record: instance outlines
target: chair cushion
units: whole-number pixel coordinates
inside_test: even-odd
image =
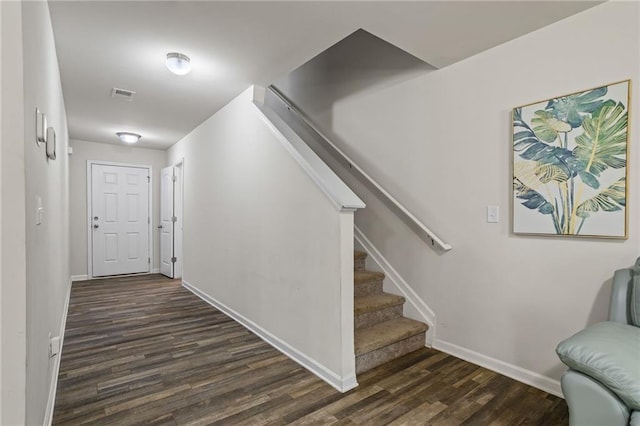
[[[636,327],[640,327],[640,275],[635,275],[633,279],[631,284],[629,306],[629,317],[631,324],[635,325]]]
[[[562,362],[572,369],[587,375],[600,382],[619,397],[629,408],[640,411],[640,328],[631,325],[608,321],[595,324],[588,327],[562,342],[557,346],[556,351]]]

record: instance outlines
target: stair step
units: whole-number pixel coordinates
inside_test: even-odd
[[[384,273],[375,271],[359,271],[354,273],[354,284],[360,284],[372,281],[381,280],[385,277]]]
[[[402,317],[388,321],[369,327],[356,330],[355,335],[355,352],[357,356],[377,350],[419,334],[424,334],[428,328],[426,324],[417,321]]]
[[[402,317],[403,315],[403,305],[393,305],[395,306],[390,306],[383,309],[358,315],[354,317],[354,329],[360,329],[370,327],[383,322]]]
[[[359,297],[355,297],[354,302],[354,315],[360,315],[384,309],[390,307],[404,304],[405,300],[404,297],[386,293],[380,293]]]
[[[390,294],[383,292],[383,281],[385,277],[384,273],[366,270],[367,252],[355,250],[354,255],[354,313],[356,373],[361,373],[411,352],[419,349],[425,346],[426,332],[428,328],[426,324],[403,317],[403,305],[405,301],[404,297]]]
[[[376,350],[356,356],[356,374],[360,374],[405,355],[425,347],[425,333],[420,333],[392,344]]]
[[[379,293],[361,297],[355,297],[354,302],[354,327],[357,329],[373,326],[382,322],[401,317],[403,313],[403,305],[405,301],[403,297],[385,293]]]
[[[367,254],[366,252],[358,251],[354,251],[354,270],[357,271],[364,271],[365,269],[366,260]]]
[[[367,257],[367,253],[362,251],[355,250],[354,253],[354,259],[362,258],[366,258]]]
[[[354,271],[354,296],[359,297],[382,292],[382,282],[385,276],[383,273],[371,271]]]

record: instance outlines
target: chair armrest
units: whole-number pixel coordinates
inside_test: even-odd
[[[630,408],[640,411],[640,328],[627,324],[611,321],[607,321],[591,325],[562,342],[557,346],[556,351],[562,362],[572,369],[589,376],[601,383],[618,397]]]
[[[597,381],[581,373],[569,369],[562,377],[561,382],[562,390],[569,409],[569,426],[595,426],[608,425],[627,426],[629,422],[630,409],[603,385]]]
[[[630,323],[629,322],[628,303],[630,295],[629,294],[631,288],[630,284],[633,278],[634,272],[632,268],[624,268],[616,271],[613,278],[612,288],[610,300],[609,315],[609,320],[626,324]]]

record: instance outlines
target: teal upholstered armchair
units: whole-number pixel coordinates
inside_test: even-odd
[[[570,368],[561,379],[562,389],[568,406],[571,426],[606,426],[627,425],[640,426],[640,257],[634,268],[622,269],[615,272],[610,303],[609,321],[594,324],[559,344],[556,351],[560,359]]]

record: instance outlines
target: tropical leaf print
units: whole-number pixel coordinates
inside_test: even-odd
[[[586,221],[593,216],[618,212],[626,208],[626,164],[628,121],[628,112],[622,100],[620,88],[611,92],[612,85],[554,99],[547,102],[513,109],[513,137],[514,165],[513,182],[514,198],[524,208],[550,218],[556,234],[579,235]]]
[[[535,112],[535,116],[532,120],[533,130],[537,137],[547,143],[551,143],[561,136],[558,134],[568,132],[573,128],[569,124],[556,118],[551,111],[540,110]]]
[[[626,182],[625,178],[621,178],[599,193],[595,196],[585,201],[578,206],[576,212],[577,216],[584,218],[588,218],[590,214],[600,211],[604,211],[609,212],[614,211],[618,211],[625,207],[626,203],[625,196],[625,190]]]
[[[568,124],[573,128],[581,127],[583,119],[596,110],[603,101],[600,98],[606,94],[608,90],[606,86],[592,90],[551,100],[545,109],[550,111],[557,119]]]

